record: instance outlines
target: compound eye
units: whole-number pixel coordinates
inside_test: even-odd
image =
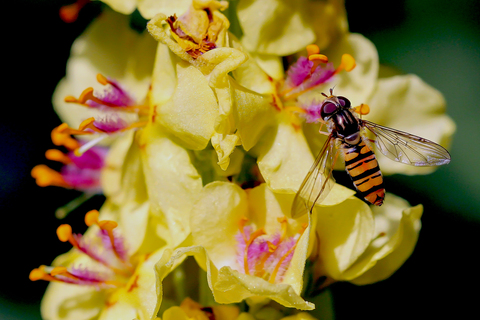
[[[337,111],[337,107],[334,103],[330,102],[326,102],[322,107],[322,116],[328,116],[332,114]]]
[[[338,96],[338,101],[339,99],[340,105],[344,108],[350,108],[351,106],[351,105],[350,101],[346,98],[342,96]]]

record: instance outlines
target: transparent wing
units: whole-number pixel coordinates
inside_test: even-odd
[[[419,166],[438,166],[450,163],[450,153],[444,148],[436,143],[421,137],[401,131],[382,126],[362,119],[363,126],[370,130],[376,136],[375,143],[380,152],[392,160],[410,165]]]
[[[291,214],[293,218],[299,217],[308,212],[311,212],[316,202],[321,202],[328,194],[335,183],[335,181],[332,176],[333,166],[333,160],[335,153],[333,136],[330,135],[316,158],[314,163],[302,183],[294,199],[292,206]]]

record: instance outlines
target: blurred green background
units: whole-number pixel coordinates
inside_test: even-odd
[[[480,2],[472,0],[456,1],[439,0],[375,1],[359,1],[351,0],[346,2],[351,32],[361,33],[373,41],[378,49],[381,62],[399,68],[407,73],[415,73],[444,94],[448,105],[448,113],[458,124],[451,151],[452,163],[428,176],[396,176],[387,178],[388,190],[405,198],[413,204],[424,203],[425,209],[420,239],[414,254],[398,272],[388,280],[373,285],[358,287],[348,284],[335,284],[332,288],[338,320],[362,317],[373,319],[398,318],[418,319],[440,317],[471,318],[477,311],[479,281],[476,272],[479,266],[475,259],[479,255],[480,211],[480,146],[480,107]],[[71,44],[99,11],[99,4],[90,4],[84,10],[76,23],[67,25],[58,18],[58,8],[73,1],[51,0],[18,0],[9,2],[4,10],[3,29],[3,50],[8,54],[4,64],[3,74],[8,80],[3,89],[6,100],[2,106],[7,112],[0,119],[0,211],[3,218],[0,239],[2,254],[1,270],[3,277],[0,287],[0,320],[41,319],[38,306],[47,284],[40,282],[33,283],[28,280],[29,271],[40,264],[48,264],[57,255],[68,250],[69,245],[58,242],[55,231],[60,222],[53,215],[55,209],[79,195],[76,191],[37,187],[30,175],[31,168],[38,163],[44,163],[44,151],[51,147],[50,130],[60,123],[51,106],[50,99],[56,84],[63,76]],[[84,212],[100,205],[103,199],[99,196],[76,211]],[[78,226],[82,225],[83,214],[72,214],[65,221]]]

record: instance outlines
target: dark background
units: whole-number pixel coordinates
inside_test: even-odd
[[[448,112],[458,125],[451,151],[453,162],[431,175],[410,177],[406,176],[387,177],[388,190],[416,204],[423,203],[425,208],[420,239],[413,255],[398,272],[389,279],[380,283],[359,287],[344,283],[332,286],[338,320],[359,317],[373,319],[471,318],[478,314],[479,263],[475,260],[479,255],[480,209],[479,191],[480,187],[480,129],[478,124],[480,117],[480,6],[478,1],[416,0],[398,1],[350,1],[346,2],[351,32],[361,32],[378,47],[381,62],[418,75],[445,95],[448,105]],[[54,210],[78,196],[78,192],[56,188],[38,188],[30,176],[30,170],[35,164],[44,163],[44,151],[51,147],[50,130],[61,122],[52,109],[50,99],[57,82],[63,77],[71,44],[100,9],[98,2],[87,6],[75,24],[65,24],[58,17],[58,8],[70,1],[54,0],[16,0],[3,7],[2,31],[4,59],[3,72],[7,85],[3,85],[3,108],[6,112],[0,118],[0,211],[2,219],[0,237],[1,252],[0,319],[41,319],[38,306],[47,284],[40,282],[33,283],[28,280],[29,270],[41,264],[48,264],[60,253],[67,251],[71,246],[59,242],[55,234],[56,227],[61,223],[73,223],[75,231],[83,232],[83,213],[101,204],[102,198],[97,196],[60,223],[54,216]]]

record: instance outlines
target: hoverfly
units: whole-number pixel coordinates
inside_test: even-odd
[[[450,154],[445,148],[427,139],[394,129],[382,126],[369,121],[363,120],[356,116],[349,100],[342,96],[333,96],[333,89],[330,89],[330,97],[323,93],[326,98],[323,102],[320,109],[320,116],[329,131],[327,140],[316,158],[314,163],[302,183],[294,199],[292,206],[292,217],[297,217],[312,211],[315,203],[323,201],[333,186],[335,181],[332,176],[333,166],[339,150],[343,151],[346,169],[361,197],[370,203],[379,206],[383,204],[385,193],[382,174],[374,153],[369,145],[369,140],[365,134],[367,129],[372,132],[375,137],[375,145],[380,152],[391,160],[414,166],[438,166],[450,163]]]

